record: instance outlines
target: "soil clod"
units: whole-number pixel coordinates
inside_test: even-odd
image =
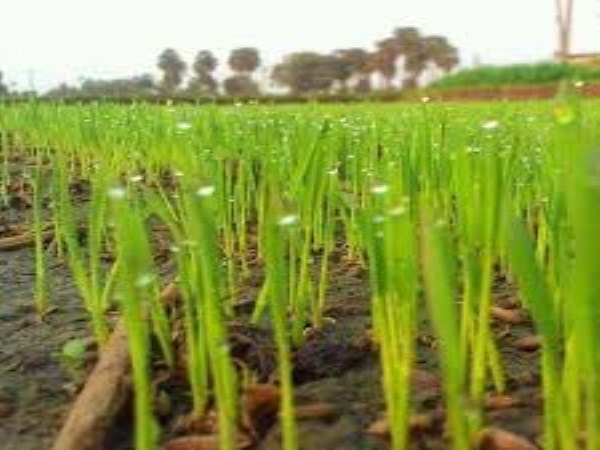
[[[479,433],[477,441],[477,448],[480,450],[537,450],[536,446],[526,439],[522,437],[505,430],[497,428],[485,428]]]

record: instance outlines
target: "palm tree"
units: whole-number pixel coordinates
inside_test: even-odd
[[[170,95],[174,94],[176,90],[183,80],[183,77],[187,68],[186,64],[175,50],[171,48],[168,48],[159,55],[158,64],[159,69],[163,71],[163,77],[161,82],[161,86],[165,94]]]

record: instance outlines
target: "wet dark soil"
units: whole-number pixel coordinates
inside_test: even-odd
[[[72,373],[60,360],[58,354],[65,343],[74,338],[86,338],[91,336],[86,313],[65,264],[47,249],[51,311],[40,321],[34,307],[33,293],[35,278],[33,248],[0,253],[0,375],[0,450],[37,450],[49,448],[85,375]],[[359,266],[338,256],[332,259],[332,275],[327,295],[326,324],[321,330],[308,330],[306,343],[294,352],[294,378],[297,405],[326,405],[328,413],[298,418],[299,441],[302,450],[361,450],[390,448],[386,439],[367,433],[368,428],[383,417],[384,404],[380,379],[379,357],[370,337],[370,305],[367,273]],[[498,322],[494,327],[497,343],[506,369],[507,389],[504,394],[513,400],[502,407],[491,401],[485,416],[486,423],[519,434],[535,443],[540,434],[541,401],[537,351],[516,349],[515,342],[534,333],[528,323],[510,324]],[[444,436],[442,401],[437,370],[435,342],[423,317],[417,344],[416,366],[412,382],[414,414],[427,418],[426,425],[415,429],[412,439],[414,449],[447,449],[449,445]],[[268,331],[237,320],[230,325],[233,353],[239,363],[254,370],[260,383],[276,381],[274,350]],[[184,380],[167,376],[160,385],[157,409],[166,438],[177,436],[178,415],[185,414],[189,401]],[[131,449],[131,431],[129,414],[126,410],[115,424],[107,449]],[[21,205],[0,211],[0,238],[10,233],[10,226],[27,224],[29,211]],[[261,431],[261,439],[253,448],[261,450],[281,449],[280,429],[275,420]],[[514,290],[506,279],[499,277],[494,288],[497,305],[513,308],[518,301]],[[261,281],[261,266],[254,260],[252,277],[241,290],[240,298],[246,306],[256,299]],[[163,272],[168,273],[172,264],[162,257]],[[86,367],[93,366],[94,354],[90,352]]]
[[[49,257],[49,291],[54,309],[41,320],[37,317],[32,292],[34,280],[33,249],[27,248],[21,250],[0,253],[0,334],[2,341],[0,348],[0,406],[6,410],[0,420],[0,448],[4,450],[28,450],[49,448],[51,441],[72,398],[72,393],[78,380],[60,362],[59,354],[63,345],[73,338],[85,338],[89,333],[87,322],[88,317],[71,282],[66,268],[56,259]]]

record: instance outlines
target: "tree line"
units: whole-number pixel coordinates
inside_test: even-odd
[[[3,96],[7,95],[9,92],[8,86],[4,83],[4,76],[2,72],[0,70],[0,97]]]
[[[439,35],[425,35],[416,27],[402,27],[396,29],[387,37],[375,43],[373,49],[357,48],[344,48],[328,53],[309,51],[294,52],[284,57],[282,61],[270,68],[263,68],[268,75],[271,86],[275,86],[291,95],[330,94],[365,94],[375,90],[388,90],[417,87],[428,69],[448,73],[459,64],[459,51],[446,37]],[[253,47],[241,47],[231,51],[226,61],[219,61],[211,50],[200,50],[189,65],[174,48],[167,48],[158,56],[157,65],[161,75],[157,81],[149,74],[128,78],[108,80],[86,79],[77,87],[62,84],[47,93],[49,97],[140,97],[156,96],[215,97],[222,94],[232,97],[255,97],[269,91],[263,80],[257,80],[256,71],[264,65],[259,50]],[[227,67],[230,74],[223,79],[218,78],[216,71],[223,64]]]

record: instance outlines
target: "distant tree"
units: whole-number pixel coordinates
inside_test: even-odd
[[[421,49],[422,41],[422,35],[418,28],[414,27],[402,27],[394,29],[393,33],[393,38],[397,47],[399,54],[406,55],[416,53]]]
[[[229,67],[238,74],[243,74],[250,75],[260,66],[261,62],[259,53],[257,49],[250,47],[243,47],[232,50],[228,60]]]
[[[82,97],[88,97],[93,98],[102,97],[121,98],[144,97],[151,97],[157,93],[157,88],[151,75],[146,74],[128,78],[124,78],[108,80],[103,80],[87,79],[82,82],[78,95]]]
[[[213,74],[218,65],[218,61],[214,55],[209,50],[202,50],[197,54],[192,67],[194,72],[194,76],[190,81],[188,88],[191,94],[198,95],[214,95],[217,93],[218,83]]]
[[[233,97],[254,97],[259,95],[259,91],[258,84],[247,75],[234,75],[225,79],[223,85],[226,94]]]
[[[218,92],[218,83],[216,79],[209,73],[200,73],[195,76],[189,81],[188,88],[188,93],[195,96],[197,95],[204,96],[215,96]]]
[[[79,94],[80,90],[75,87],[69,85],[65,83],[62,83],[57,86],[51,89],[45,93],[45,97],[56,99],[61,99],[77,97]]]
[[[387,38],[376,43],[377,50],[371,55],[371,60],[373,68],[380,73],[383,79],[385,89],[391,89],[393,85],[392,81],[396,75],[397,69],[396,65],[399,54],[397,42],[394,38]]]
[[[359,80],[352,90],[358,94],[366,94],[372,91],[373,89],[371,81],[371,79],[367,77]]]
[[[333,87],[342,92],[347,92],[349,82],[352,77],[352,70],[345,60],[336,53],[328,55],[322,55],[321,63],[322,67],[322,73],[327,74],[330,76],[334,83]]]
[[[135,77],[104,80],[100,79],[83,79],[79,87],[67,85],[63,83],[45,93],[45,96],[51,98],[146,98],[154,96],[159,92],[151,74],[143,74]]]
[[[216,69],[218,65],[218,61],[211,51],[207,50],[203,50],[198,52],[194,61],[193,68],[195,73],[206,72],[212,72]]]
[[[322,93],[331,91],[335,81],[340,79],[340,68],[339,61],[334,55],[325,55],[313,52],[299,52],[288,55],[283,62],[274,67],[271,77],[275,83],[289,88],[290,92],[294,94],[317,93]]]
[[[3,74],[0,70],[0,96],[8,95],[9,91],[8,87],[4,83],[3,78]]]
[[[370,77],[372,70],[371,58],[369,52],[361,48],[338,49],[334,54],[340,62],[341,66],[339,73],[341,77],[340,81],[344,89],[348,89],[348,82],[353,78],[356,82],[356,87],[360,84],[364,87],[366,84],[364,80]]]
[[[259,94],[259,89],[258,85],[252,78],[253,72],[260,66],[261,62],[259,53],[257,49],[250,47],[243,47],[232,50],[228,60],[228,65],[235,74],[224,81],[224,86],[225,92],[229,95],[237,97],[255,96]]]
[[[428,60],[430,61],[447,74],[460,63],[458,49],[451,45],[446,37],[434,35],[435,36],[428,36],[423,39],[423,43]]]
[[[402,81],[402,86],[406,88],[415,87],[418,85],[419,78],[427,66],[428,58],[423,38],[419,30],[414,27],[405,27],[395,29],[393,35],[398,50],[398,54],[402,56],[404,60],[404,77]]]
[[[167,95],[173,95],[182,82],[187,67],[185,63],[174,49],[168,48],[159,55],[158,62],[158,66],[161,71],[163,71],[163,76],[161,82],[161,90]]]
[[[402,87],[408,88],[417,86],[424,71],[433,63],[445,72],[451,71],[459,62],[458,50],[448,42],[447,38],[440,36],[423,36],[417,27],[401,27],[395,29],[391,36],[376,43],[376,51],[371,55],[372,69],[382,74],[385,89],[390,89],[393,85],[393,81],[396,76],[399,63],[401,60],[402,72]]]

